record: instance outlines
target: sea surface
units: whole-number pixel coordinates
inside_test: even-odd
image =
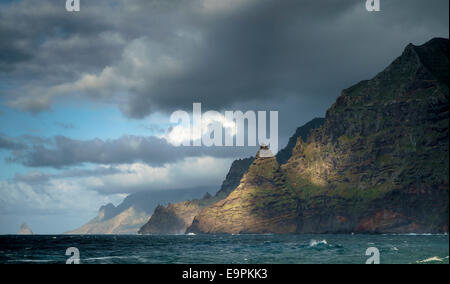
[[[158,264],[268,264],[337,263],[345,263],[364,264],[372,256],[366,256],[367,248],[376,248],[379,252],[380,264],[402,263],[407,264],[413,264],[420,263],[427,264],[436,263],[449,264],[449,237],[445,235],[187,235],[165,236],[117,235],[39,235],[27,236],[9,235],[0,237],[0,263],[65,263],[70,256],[66,256],[66,251],[70,246],[78,249],[81,264],[137,263]]]

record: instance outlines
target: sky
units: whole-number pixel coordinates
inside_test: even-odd
[[[187,132],[184,125],[170,123],[170,115],[177,110],[191,112],[193,103],[201,102],[203,111],[279,111],[279,145],[283,147],[296,128],[316,117],[323,117],[343,89],[374,76],[397,57],[409,43],[420,45],[434,37],[449,37],[449,0],[381,0],[381,12],[367,12],[364,0],[119,0],[81,0],[81,11],[69,13],[65,9],[65,0],[0,0],[0,234],[14,234],[25,221],[35,233],[47,234],[60,233],[79,227],[95,216],[99,207],[110,202],[117,205],[128,194],[145,191],[211,188],[211,194],[218,190],[234,159],[247,157],[256,154],[256,147],[176,147],[172,141],[183,139]]]

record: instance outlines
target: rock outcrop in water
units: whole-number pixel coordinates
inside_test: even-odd
[[[33,234],[32,230],[28,227],[26,223],[25,223],[23,224],[22,224],[19,230],[18,235],[33,235]]]
[[[449,77],[448,40],[436,38],[421,46],[408,45],[401,56],[382,72],[370,80],[363,81],[343,91],[341,95],[327,113],[324,125],[313,131],[306,140],[299,138],[287,163],[280,166],[275,158],[257,158],[243,178],[239,186],[226,198],[203,209],[196,217],[187,232],[200,233],[408,233],[440,233],[448,231],[449,183],[449,128],[448,81]]]

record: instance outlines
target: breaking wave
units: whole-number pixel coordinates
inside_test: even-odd
[[[431,257],[423,260],[417,261],[415,262],[418,263],[430,263],[443,262],[447,259],[448,261],[449,257],[450,256],[444,257],[446,258],[441,258],[437,256],[433,256],[435,257]]]
[[[317,241],[319,240],[311,240],[309,246],[311,247],[324,246],[328,246],[328,242],[325,240]]]

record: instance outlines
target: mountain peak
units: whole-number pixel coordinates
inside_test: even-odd
[[[412,49],[416,50],[420,49],[424,51],[435,51],[439,50],[444,52],[448,49],[449,39],[436,37],[428,41],[421,45],[416,45],[412,43],[410,43],[406,46],[405,51]]]
[[[448,49],[449,39],[447,38],[436,37],[434,38],[433,38],[422,45],[418,46],[420,47],[429,48],[439,47],[438,48]]]
[[[103,220],[107,220],[112,218],[117,215],[118,212],[116,212],[117,210],[116,206],[115,206],[111,203],[108,204],[100,207],[98,217],[99,215],[99,219]]]
[[[449,47],[449,40],[444,38],[434,38],[422,45],[416,46],[412,44],[408,45],[405,51],[410,50],[414,51],[419,61],[432,75],[435,78],[442,84],[448,85],[449,71],[449,61],[448,57]]]
[[[422,45],[417,46],[410,44],[406,47],[401,55],[397,58],[386,68],[370,80],[364,80],[342,91],[342,95],[338,97],[336,102],[327,112],[327,119],[334,115],[333,112],[340,111],[344,111],[350,107],[367,105],[395,103],[400,101],[407,102],[412,99],[416,99],[420,100],[427,99],[423,96],[437,95],[441,92],[429,93],[427,90],[432,87],[443,88],[448,91],[449,66],[448,55],[448,39],[435,38]]]
[[[448,85],[448,40],[436,38],[420,46],[408,45],[402,54],[386,68],[372,79],[363,81],[345,90],[328,111],[323,125],[310,133],[305,141],[301,136],[294,137],[296,144],[287,163],[280,166],[275,158],[264,158],[258,155],[236,189],[225,199],[203,209],[195,218],[187,232],[200,233],[303,233],[307,234],[344,233],[440,233],[448,231]]]

